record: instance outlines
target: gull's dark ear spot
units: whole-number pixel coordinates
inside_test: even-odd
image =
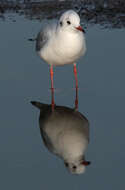
[[[63,24],[62,20],[61,22],[60,20],[60,26],[64,25]]]
[[[65,161],[65,166],[68,167],[70,165],[66,162]]]

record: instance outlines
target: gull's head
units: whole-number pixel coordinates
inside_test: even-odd
[[[90,165],[92,163],[89,161],[82,160],[80,163],[80,161],[70,162],[64,162],[64,163],[66,167],[69,171],[70,173],[75,174],[80,174],[85,173],[86,169],[86,166]]]
[[[59,21],[58,25],[59,23],[59,28],[66,31],[79,32],[85,32],[84,30],[80,25],[80,18],[78,14],[74,11],[72,10],[67,10],[69,11],[64,12],[60,18]]]

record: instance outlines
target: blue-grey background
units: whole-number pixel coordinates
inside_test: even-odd
[[[39,190],[44,189],[71,189],[75,190],[80,189],[99,189],[104,190],[106,189],[121,190],[125,188],[124,172],[125,170],[125,153],[124,149],[125,145],[125,106],[124,102],[125,96],[125,68],[124,64],[125,56],[125,45],[124,41],[125,35],[125,29],[101,29],[100,25],[89,26],[86,31],[87,53],[78,63],[79,93],[79,111],[87,117],[90,123],[90,143],[87,152],[87,159],[93,162],[84,175],[76,176],[69,174],[65,168],[62,161],[47,151],[42,142],[39,129],[38,120],[39,111],[30,104],[31,100],[38,100],[44,103],[51,103],[50,88],[49,67],[36,55],[35,48],[35,43],[28,41],[28,38],[35,37],[42,25],[45,21],[41,23],[35,20],[28,20],[21,16],[7,13],[8,18],[4,21],[0,21],[0,188],[5,190],[10,189],[17,190],[28,189],[32,190],[35,189]],[[72,65],[54,68],[54,82],[56,87],[55,100],[56,104],[72,107],[74,106],[75,92],[74,88],[75,84]],[[13,18],[17,21],[12,23]]]

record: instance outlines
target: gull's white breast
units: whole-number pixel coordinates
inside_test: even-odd
[[[83,34],[81,33],[83,32],[71,33],[62,31],[62,34],[61,31],[58,35],[58,33],[52,36],[46,45],[41,49],[39,53],[40,57],[44,59],[48,64],[57,65],[61,65],[74,63],[80,57],[85,54],[86,48],[85,39]]]

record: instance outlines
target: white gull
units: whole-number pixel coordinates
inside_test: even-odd
[[[58,66],[68,64],[73,64],[74,66],[74,71],[76,82],[76,86],[78,89],[77,73],[76,66],[76,62],[80,57],[84,55],[86,50],[86,46],[84,34],[84,31],[80,25],[80,18],[78,14],[74,11],[73,10],[69,10],[65,12],[64,12],[58,21],[54,23],[49,24],[42,29],[38,34],[36,42],[36,50],[41,58],[50,65],[51,85],[52,90],[54,88],[53,83],[53,66]]]

